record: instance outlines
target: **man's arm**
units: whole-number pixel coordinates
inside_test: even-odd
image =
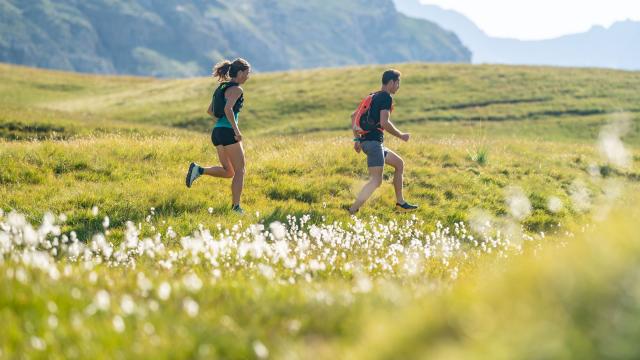
[[[360,141],[356,141],[355,139],[357,139],[361,138],[360,134],[358,134],[356,130],[352,128],[352,130],[354,138],[354,150],[358,153],[362,150]],[[351,119],[353,124],[353,122],[354,118],[356,114],[357,110],[351,114]]]
[[[390,120],[390,110],[381,110],[380,119],[380,123],[383,129],[395,136],[405,141],[409,141],[409,134],[404,133],[400,132]]]
[[[360,136],[355,129],[352,128],[352,133],[353,131],[354,138],[359,138]],[[352,123],[352,125],[357,111],[354,111],[351,115],[351,119]]]

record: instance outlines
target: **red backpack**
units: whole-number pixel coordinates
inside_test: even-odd
[[[381,131],[384,131],[379,122],[375,123],[370,118],[370,113],[371,105],[373,98],[378,92],[370,94],[362,100],[360,104],[356,110],[354,116],[352,120],[352,128],[359,136],[363,136],[376,128]]]

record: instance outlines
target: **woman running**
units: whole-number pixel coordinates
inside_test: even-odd
[[[217,119],[211,137],[213,144],[216,148],[221,166],[209,167],[202,167],[192,162],[189,167],[186,178],[186,185],[189,189],[195,180],[202,175],[207,175],[220,178],[232,178],[232,211],[243,213],[240,202],[244,182],[245,170],[245,160],[242,142],[243,138],[238,126],[238,116],[244,102],[242,85],[248,80],[251,70],[250,64],[246,60],[239,58],[232,62],[227,60],[217,63],[213,70],[213,76],[217,78],[220,83],[214,93],[212,101],[207,113]]]

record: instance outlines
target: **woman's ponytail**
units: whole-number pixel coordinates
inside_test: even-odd
[[[247,61],[241,58],[237,58],[232,62],[228,60],[224,60],[215,65],[213,69],[213,76],[218,78],[219,82],[224,82],[236,77],[239,71],[249,70],[251,66]]]
[[[229,74],[232,64],[232,62],[227,60],[223,60],[214,66],[213,72],[213,76],[218,78],[218,82],[223,82],[229,80]]]

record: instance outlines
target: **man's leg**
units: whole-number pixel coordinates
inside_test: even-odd
[[[369,167],[370,180],[364,185],[356,200],[349,210],[350,214],[355,214],[360,208],[371,196],[376,189],[382,184],[382,179],[384,166],[378,167]]]
[[[385,158],[385,163],[391,166],[395,169],[394,175],[393,182],[397,203],[404,204],[405,201],[403,195],[403,180],[404,166],[404,162],[402,158],[392,151],[387,149],[387,155]]]

